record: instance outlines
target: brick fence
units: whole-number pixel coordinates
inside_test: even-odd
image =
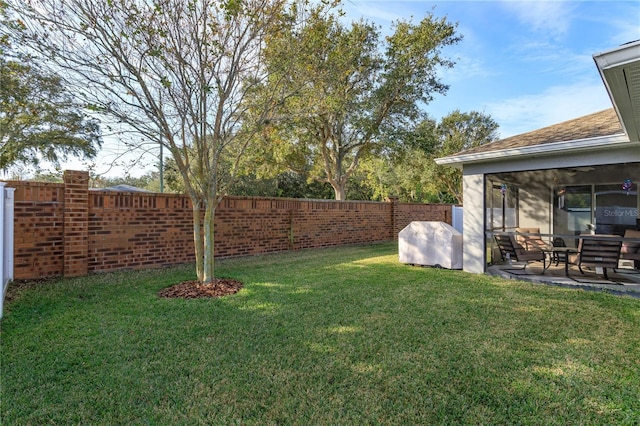
[[[29,279],[63,275],[78,276],[93,272],[132,268],[151,268],[194,261],[193,235],[191,203],[187,195],[93,191],[88,188],[88,172],[65,171],[63,184],[32,182],[9,181],[6,186],[15,188],[15,246],[14,275],[15,279]],[[215,221],[215,257],[230,257],[282,251],[394,240],[400,230],[413,220],[441,221],[451,224],[452,205],[399,203],[396,198],[386,202],[316,200],[246,197],[227,197],[217,207]]]

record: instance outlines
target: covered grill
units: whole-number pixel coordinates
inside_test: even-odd
[[[399,262],[404,263],[428,266],[433,266],[451,269],[462,269],[462,251],[463,237],[461,233],[447,223],[426,221],[413,221],[399,233]]]

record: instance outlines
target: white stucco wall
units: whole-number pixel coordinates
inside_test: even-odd
[[[485,225],[484,174],[467,174],[463,173],[464,212],[463,252],[463,270],[467,272],[476,273],[484,273],[486,264],[485,239]]]

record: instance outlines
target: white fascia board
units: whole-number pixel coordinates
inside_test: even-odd
[[[510,148],[492,151],[449,156],[435,159],[436,164],[441,165],[449,165],[458,168],[462,168],[463,164],[484,162],[488,162],[496,160],[504,160],[510,157],[516,157],[520,158],[545,155],[556,155],[564,153],[568,154],[586,150],[592,151],[602,149],[611,149],[612,147],[630,143],[629,138],[624,134],[611,135],[611,136],[541,144],[528,147]]]
[[[599,73],[621,123],[625,131],[631,139],[640,140],[640,112],[638,102],[640,98],[637,83],[633,84],[633,74],[637,75],[640,61],[640,39],[633,42],[593,55]]]
[[[638,61],[639,58],[640,40],[608,50],[595,54],[594,53],[593,57],[599,69],[603,70],[619,66]]]

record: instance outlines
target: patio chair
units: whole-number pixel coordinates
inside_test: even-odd
[[[622,243],[620,240],[615,240],[620,236],[612,235],[603,235],[605,234],[593,235],[581,235],[579,239],[578,254],[574,262],[582,274],[584,274],[582,267],[598,268],[602,268],[604,278],[608,280],[607,268],[615,269],[618,265]]]
[[[640,269],[640,230],[633,230],[627,229],[624,234],[624,238],[637,238],[639,242],[631,241],[626,241],[622,242],[620,254],[620,259],[629,260],[634,260],[634,269]]]
[[[540,234],[540,228],[522,228],[518,227],[515,231],[516,231],[515,238],[517,243],[521,245],[526,250],[544,250],[549,248],[549,244],[543,240],[540,235],[521,235],[524,234]]]
[[[546,269],[546,257],[544,252],[540,249],[536,248],[529,250],[526,249],[516,241],[514,234],[500,234],[494,236],[501,253],[502,259],[505,261],[515,261],[524,263],[523,269],[525,269],[529,261],[543,261],[543,270]]]
[[[567,253],[559,252],[553,252],[553,260],[555,261],[555,265],[558,266],[561,261],[563,262],[567,261],[564,259],[566,258],[568,254]],[[566,243],[564,239],[560,237],[555,237],[552,242],[552,246],[555,247],[567,247]]]

